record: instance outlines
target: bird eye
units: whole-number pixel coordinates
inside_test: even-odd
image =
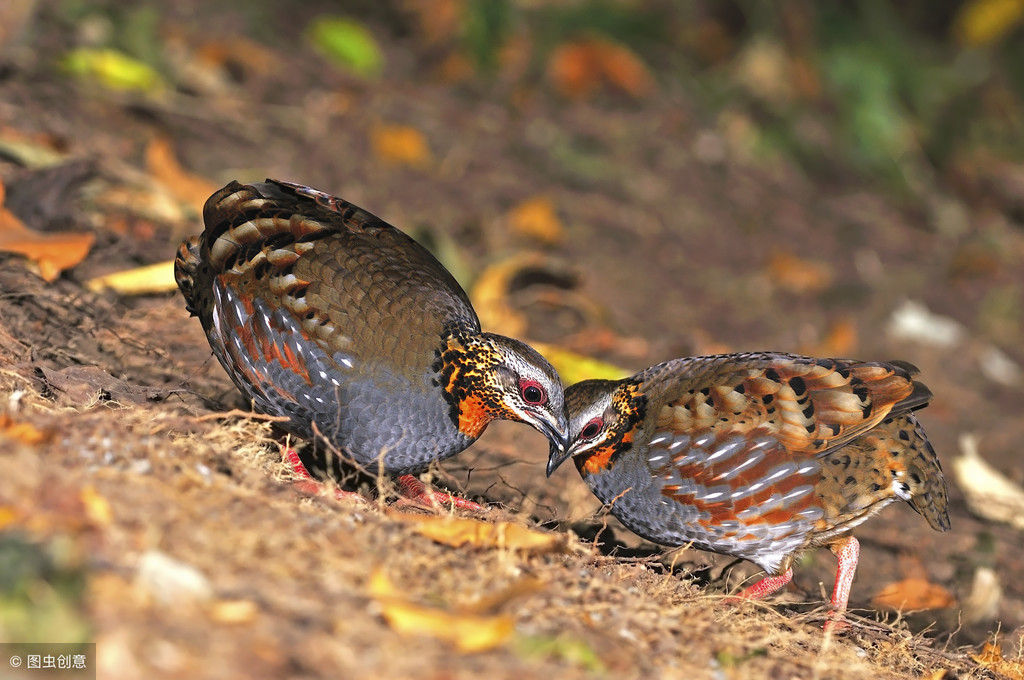
[[[585,439],[590,439],[596,436],[601,430],[604,424],[602,419],[598,417],[595,417],[586,424],[580,433],[580,438]]]
[[[521,395],[525,402],[534,405],[542,405],[548,400],[545,392],[538,382],[531,380],[525,380],[520,383]]]

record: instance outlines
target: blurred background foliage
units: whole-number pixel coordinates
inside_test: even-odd
[[[379,44],[383,38],[406,47],[414,65],[450,85],[488,90],[511,106],[524,107],[539,94],[552,92],[563,100],[602,100],[619,107],[667,92],[686,97],[686,115],[696,115],[719,132],[726,145],[753,161],[783,155],[817,177],[847,179],[850,173],[878,181],[899,197],[938,187],[974,204],[994,199],[1016,219],[1024,216],[1021,173],[1010,166],[1024,155],[1021,106],[1024,83],[1023,0],[919,0],[842,2],[718,0],[677,3],[666,0],[409,0],[291,3],[262,1],[222,4],[237,15],[236,32],[255,41],[240,48],[226,37],[218,49],[209,45],[200,57],[246,67],[274,57],[258,54],[257,43],[273,45],[292,28],[336,67],[367,79],[380,78],[390,66]],[[167,9],[158,3],[68,0],[6,0],[6,41],[22,18],[41,8],[73,31],[77,41],[58,62],[68,73],[100,80],[109,87],[153,93],[182,86],[179,41],[165,20]]]

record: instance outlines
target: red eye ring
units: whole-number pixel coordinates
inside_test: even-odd
[[[532,405],[544,405],[547,401],[547,395],[542,385],[537,380],[520,380],[520,394],[525,402]]]
[[[603,419],[599,417],[595,417],[588,422],[582,429],[579,435],[580,438],[589,440],[599,434],[604,425]]]

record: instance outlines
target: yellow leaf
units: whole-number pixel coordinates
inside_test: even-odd
[[[254,602],[247,600],[240,600],[224,600],[218,601],[211,606],[209,611],[209,615],[211,619],[219,623],[226,624],[239,624],[248,623],[255,619],[258,612],[258,608]]]
[[[518,205],[509,213],[508,217],[510,228],[518,234],[535,239],[546,245],[557,245],[565,240],[565,229],[557,215],[554,203],[549,197],[541,196],[526,200]]]
[[[631,371],[613,364],[579,354],[570,350],[554,345],[534,341],[530,344],[546,358],[557,370],[562,381],[566,386],[588,379],[597,379],[616,380],[632,375]]]
[[[417,168],[422,168],[428,166],[432,159],[430,150],[424,135],[415,128],[407,126],[381,124],[374,127],[371,131],[371,145],[374,155],[383,162],[393,165],[404,165]]]
[[[155,264],[117,272],[93,278],[87,281],[84,285],[90,290],[96,292],[108,289],[123,295],[141,295],[165,292],[177,290],[177,285],[174,278],[174,262],[171,260]]]
[[[217,188],[210,182],[183,169],[175,156],[171,143],[168,139],[159,137],[151,140],[146,149],[146,163],[148,172],[166,186],[178,200],[190,206],[197,214],[201,214],[206,200]]]
[[[85,486],[80,493],[85,512],[86,517],[96,525],[101,526],[108,526],[112,521],[112,512],[108,501],[91,486]]]
[[[470,518],[399,513],[395,515],[399,520],[415,525],[416,532],[436,542],[457,548],[467,545],[476,547],[541,552],[561,551],[566,543],[563,535],[539,531],[508,522],[487,522]]]
[[[921,578],[909,578],[898,582],[887,585],[873,598],[872,603],[875,607],[882,609],[910,610],[943,609],[954,605],[957,601],[948,590],[941,586]]]
[[[961,5],[953,24],[954,31],[961,43],[967,46],[986,46],[997,42],[1010,32],[1024,17],[1024,0],[971,0]]]
[[[8,506],[0,506],[0,531],[4,530],[15,523],[19,518],[19,513],[14,507]]]
[[[114,49],[94,48],[81,48],[72,51],[65,55],[61,64],[66,71],[78,77],[90,78],[110,89],[126,91],[156,92],[166,87],[162,77],[148,65]]]
[[[369,594],[379,607],[384,618],[397,633],[404,636],[427,636],[442,640],[452,645],[461,652],[470,653],[485,651],[499,646],[509,639],[514,631],[514,622],[511,617],[503,615],[485,616],[452,612],[415,603],[405,598],[381,569],[377,569],[370,575]]]

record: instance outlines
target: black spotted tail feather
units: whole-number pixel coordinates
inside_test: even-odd
[[[200,264],[200,236],[193,236],[180,245],[175,258],[174,269],[175,280],[186,301],[186,309],[194,316],[198,313],[194,298],[195,288],[195,280]]]
[[[886,422],[883,427],[895,429],[896,438],[904,444],[902,456],[905,460],[907,473],[906,478],[911,494],[910,505],[927,520],[932,528],[939,531],[946,531],[950,529],[947,488],[939,460],[922,427],[913,413]]]

